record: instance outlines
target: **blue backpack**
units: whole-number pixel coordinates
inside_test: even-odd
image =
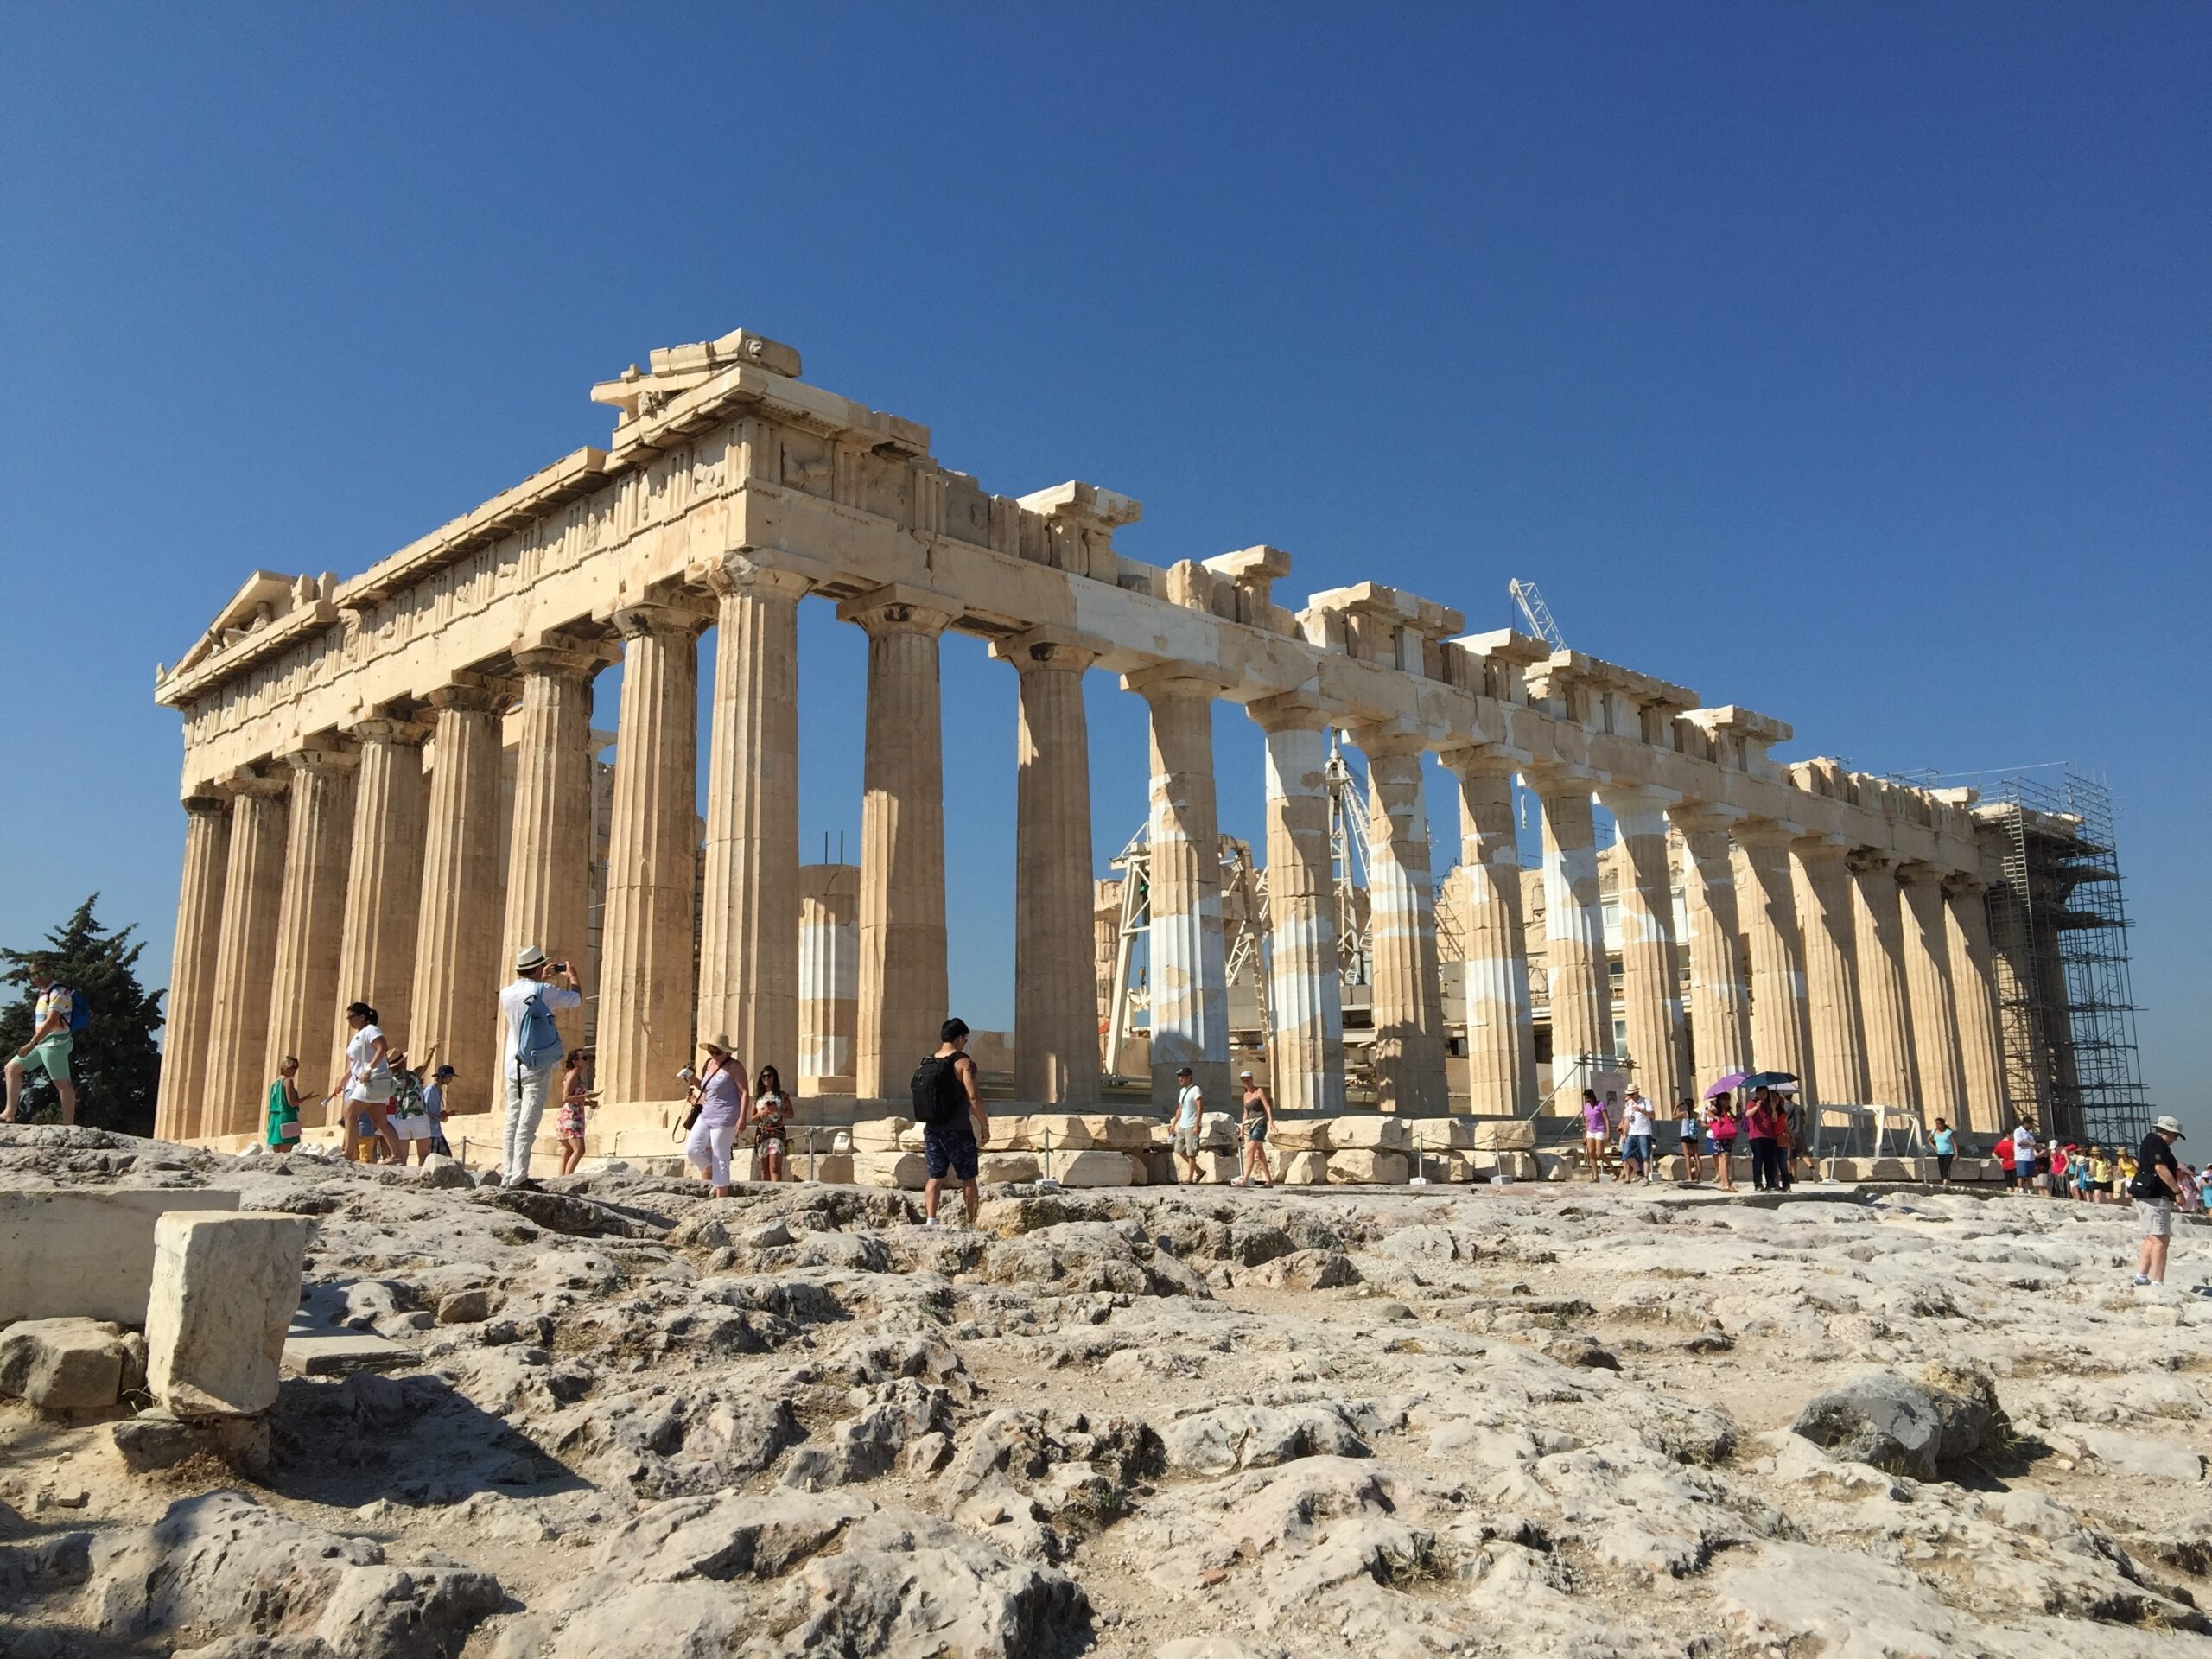
[[[526,1004],[517,1033],[516,1063],[518,1073],[535,1073],[557,1064],[566,1052],[562,1037],[541,989],[532,994]]]
[[[89,1002],[83,994],[72,989],[73,1007],[68,1029],[73,1035],[84,1030],[89,1026],[91,1016]]]

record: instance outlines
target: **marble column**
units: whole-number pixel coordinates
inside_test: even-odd
[[[996,651],[1019,671],[1015,956],[1015,1098],[1080,1111],[1096,1109],[1101,1095],[1093,956],[1093,879],[1090,769],[1083,677],[1096,652],[1037,632],[1020,637]]]
[[[694,947],[698,893],[697,756],[697,640],[709,614],[702,603],[672,601],[637,605],[615,613],[612,621],[624,641],[623,674],[616,743],[597,1024],[598,1085],[609,1103],[649,1102],[681,1098],[676,1072],[694,1057]],[[758,1063],[751,1053],[732,1055],[750,1070]]]
[[[1590,785],[1573,778],[1548,772],[1532,777],[1541,810],[1545,929],[1555,1104],[1571,1106],[1578,1097],[1575,1089],[1559,1089],[1579,1062],[1587,1057],[1600,1066],[1610,1066],[1615,1058],[1610,977],[1605,941]]]
[[[1635,1067],[1632,1076],[1654,1109],[1663,1115],[1686,1091],[1684,1013],[1680,985],[1680,949],[1675,925],[1672,874],[1666,812],[1675,798],[1665,791],[1645,787],[1604,791],[1602,801],[1615,819],[1622,849],[1619,887],[1627,1047]]]
[[[187,830],[169,988],[165,1005],[165,1030],[156,1134],[162,1139],[181,1139],[194,1133],[208,1071],[231,826],[231,803],[220,795],[207,791],[186,798]]]
[[[1888,853],[1863,849],[1852,855],[1862,1015],[1864,1022],[1870,1103],[1916,1113],[1919,1108],[1917,1080],[1904,971],[1899,890],[1896,875],[1897,859]]]
[[[1963,1125],[1976,1135],[1993,1135],[2010,1127],[2004,1057],[1997,1010],[1994,959],[1992,947],[1985,882],[1958,875],[1945,881],[1948,951],[1954,991],[1965,1097]]]
[[[342,1009],[357,1000],[376,1007],[391,1039],[425,1053],[413,1035],[412,995],[422,896],[426,793],[422,748],[428,726],[379,716],[346,728],[359,747],[353,792],[353,819],[334,995],[321,1055],[314,1062],[323,1069],[303,1086],[325,1093],[344,1077],[346,1044],[351,1034]],[[487,1080],[468,1080],[480,1096]],[[327,1121],[339,1122],[335,1105]]]
[[[1448,1109],[1442,1012],[1433,909],[1433,888],[1423,770],[1424,741],[1414,734],[1368,732],[1355,735],[1368,760],[1370,791],[1369,833],[1374,1063],[1380,1110],[1438,1115]]]
[[[1924,863],[1911,862],[1900,870],[1905,982],[1913,1025],[1913,1041],[1921,1109],[1929,1122],[1940,1116],[1955,1128],[1965,1123],[1966,1094],[1951,967],[1942,872]]]
[[[507,965],[498,962],[503,913],[500,893],[501,715],[508,697],[502,688],[469,674],[428,693],[434,742],[425,820],[415,965],[404,1046],[415,1054],[437,1045],[440,1063],[454,1065],[457,1076],[447,1092],[448,1111],[455,1115],[499,1110],[503,1098],[496,1077],[497,993]]]
[[[937,1049],[940,1026],[949,1015],[939,641],[954,616],[899,589],[880,589],[842,602],[837,614],[861,627],[868,637],[859,916],[858,1025],[855,1063],[855,1094],[863,1099],[906,1099],[912,1070]]]
[[[1751,968],[1751,1034],[1753,1069],[1786,1071],[1796,1075],[1809,1096],[1814,1084],[1806,1007],[1806,981],[1796,902],[1789,827],[1769,821],[1747,820],[1731,830],[1737,853],[1737,893],[1749,946]]]
[[[702,1035],[725,1032],[756,1072],[765,1064],[796,1077],[801,1037],[799,971],[800,879],[798,688],[798,607],[811,583],[734,553],[709,568],[708,581],[716,597],[715,670],[709,744],[707,811],[696,1025]]]
[[[1670,810],[1671,819],[1682,841],[1686,939],[1690,968],[1689,1043],[1692,1052],[1692,1092],[1700,1096],[1719,1077],[1751,1069],[1750,999],[1741,958],[1742,939],[1729,827],[1732,818],[1708,807],[1686,805]]]
[[[291,772],[286,861],[280,905],[264,1071],[271,1078],[286,1055],[302,1060],[301,1086],[319,1093],[338,1081],[320,1073],[339,998],[339,976],[354,815],[355,773],[359,753],[349,747],[308,747],[283,757]]]
[[[1808,1103],[1859,1104],[1870,1100],[1861,1004],[1856,908],[1845,843],[1807,836],[1795,843],[1797,908],[1803,945],[1812,1070],[1800,1096]]]
[[[287,779],[240,773],[227,781],[232,801],[205,1090],[193,1132],[200,1137],[246,1133],[256,1128],[268,1079],[260,1075],[265,1056],[288,833]]]
[[[858,900],[861,873],[858,866],[827,863],[801,867],[799,918],[799,1029],[797,1077],[791,1086],[799,1093],[842,1096],[853,1093],[858,989]]]
[[[1460,801],[1461,863],[1468,877],[1464,1008],[1471,1112],[1487,1116],[1529,1116],[1539,1103],[1519,853],[1511,795],[1515,760],[1486,750],[1467,748],[1447,752],[1442,759],[1458,781]]]
[[[1266,734],[1265,766],[1267,894],[1268,909],[1269,1071],[1274,1103],[1286,1109],[1341,1112],[1345,1109],[1344,1051],[1326,775],[1330,713],[1309,699],[1278,696],[1248,705],[1248,711]]]
[[[1173,1107],[1178,1092],[1177,1069],[1188,1065],[1211,1109],[1226,1109],[1231,1098],[1221,870],[1211,717],[1217,684],[1177,672],[1173,664],[1127,678],[1124,684],[1145,696],[1149,712],[1151,778],[1147,833],[1150,878],[1148,950],[1151,1025],[1150,1057],[1153,1103],[1162,1109]]]
[[[520,685],[512,812],[508,843],[505,913],[497,969],[504,982],[520,951],[533,945],[581,969],[588,950],[593,855],[591,720],[594,678],[608,659],[607,648],[561,635],[544,635],[513,652]],[[584,1010],[557,1011],[556,1021],[567,1045],[583,1042]]]

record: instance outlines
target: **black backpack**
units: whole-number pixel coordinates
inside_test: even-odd
[[[967,1105],[966,1090],[955,1068],[956,1056],[927,1058],[916,1067],[911,1084],[913,1119],[925,1125],[940,1126],[956,1122]]]

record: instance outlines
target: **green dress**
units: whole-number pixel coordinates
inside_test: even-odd
[[[266,1144],[273,1147],[296,1144],[297,1138],[298,1108],[292,1101],[282,1078],[271,1082],[267,1101]],[[294,1126],[295,1133],[288,1138],[283,1132],[284,1126]]]

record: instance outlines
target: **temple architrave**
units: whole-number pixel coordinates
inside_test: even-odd
[[[899,1096],[946,1012],[947,939],[938,649],[948,630],[987,639],[1019,709],[1014,1081],[1019,1099],[1080,1110],[1099,1100],[1101,1007],[1084,676],[1109,673],[1149,712],[1151,1094],[1164,1104],[1187,1063],[1214,1103],[1233,1097],[1211,705],[1240,703],[1265,732],[1268,1049],[1280,1104],[1340,1109],[1345,1054],[1323,767],[1334,728],[1368,761],[1375,1090],[1385,1110],[1446,1109],[1446,1025],[1464,1028],[1469,1108],[1523,1116],[1538,1108],[1530,945],[1510,802],[1516,776],[1541,810],[1541,962],[1554,1058],[1603,1068],[1618,1058],[1592,807],[1611,814],[1626,1043],[1647,1092],[1662,1103],[1722,1070],[1753,1065],[1797,1073],[1811,1099],[1880,1102],[1990,1133],[2007,1121],[1985,889],[1997,874],[1964,791],[1926,791],[1769,752],[1793,734],[1782,721],[1511,631],[1466,634],[1459,610],[1371,582],[1278,604],[1289,557],[1268,546],[1154,568],[1116,551],[1137,502],[1082,482],[1010,498],[933,459],[929,429],[805,384],[795,349],[743,331],[660,352],[591,393],[618,412],[610,447],[581,449],[351,579],[254,574],[185,658],[157,674],[156,700],[183,715],[185,849],[158,1133],[180,1139],[250,1133],[282,1054],[334,1077],[346,1001],[372,1002],[395,1041],[456,1065],[455,1114],[494,1110],[495,991],[519,944],[588,959],[600,1088],[613,1104],[669,1100],[696,1033],[726,1033],[753,1062],[799,1063],[861,1099]],[[803,879],[798,817],[797,615],[814,601],[868,635],[864,810],[858,867]],[[1455,851],[1464,973],[1447,1007],[1439,971],[1437,893]],[[1423,757],[1435,754],[1459,796],[1461,847],[1429,844]],[[624,664],[611,785],[589,725],[593,677]],[[709,732],[696,729],[699,641],[717,631]]]

